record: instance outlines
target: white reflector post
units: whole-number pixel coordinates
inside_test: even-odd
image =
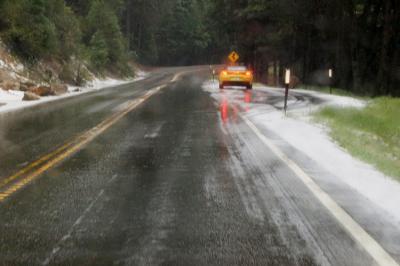
[[[329,69],[329,78],[332,78],[333,76],[333,70],[331,69]]]
[[[291,74],[290,69],[286,69],[285,76],[285,84],[290,84],[290,82]]]

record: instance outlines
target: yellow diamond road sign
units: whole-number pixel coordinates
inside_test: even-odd
[[[231,62],[234,63],[238,61],[240,57],[234,50],[233,53],[232,51],[228,57]]]

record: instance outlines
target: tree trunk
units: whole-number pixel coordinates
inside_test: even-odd
[[[383,94],[388,94],[389,92],[388,84],[389,74],[389,64],[390,60],[389,55],[389,47],[390,41],[393,35],[393,16],[392,1],[388,0],[384,2],[384,19],[383,34],[383,38],[381,47],[380,52],[380,61],[378,75],[378,93]]]
[[[127,47],[128,45],[127,49],[130,50],[131,48],[132,37],[131,26],[132,21],[131,20],[132,11],[131,8],[132,5],[130,0],[127,1],[126,14],[126,29]]]
[[[394,55],[391,57],[392,59],[390,70],[390,78],[389,83],[390,93],[392,96],[399,97],[400,95],[400,26],[398,22],[393,28],[394,32],[393,43]],[[395,13],[393,20],[394,21],[400,21],[400,4],[397,2],[394,7]]]

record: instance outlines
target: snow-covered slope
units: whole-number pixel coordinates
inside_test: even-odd
[[[109,79],[96,79],[90,82],[84,87],[68,86],[68,93],[58,96],[51,96],[43,97],[36,101],[23,101],[24,92],[15,90],[9,90],[7,91],[0,88],[0,113],[5,112],[13,111],[15,110],[32,106],[39,104],[73,96],[86,93],[93,91],[111,87],[144,79],[148,74],[142,71],[138,71],[136,77],[130,79],[122,80],[107,78]]]

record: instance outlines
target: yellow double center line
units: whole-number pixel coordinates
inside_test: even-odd
[[[143,96],[137,99],[128,102],[124,104],[125,107],[120,111],[114,114],[93,128],[87,131],[68,142],[54,151],[33,162],[13,175],[0,181],[0,203],[2,202],[34,180],[42,174],[67,158],[77,152],[113,125],[130,112],[135,109],[144,102],[167,85],[163,85],[152,89]]]

